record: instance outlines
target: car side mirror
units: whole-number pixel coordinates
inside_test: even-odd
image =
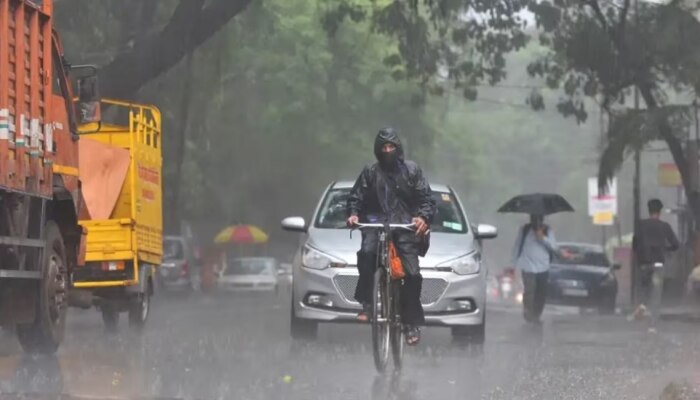
[[[305,233],[307,230],[305,219],[301,217],[289,217],[282,220],[281,225],[282,229],[293,232],[300,232]]]
[[[497,228],[491,225],[483,224],[478,224],[475,230],[475,235],[476,239],[492,239],[497,237],[498,233]]]
[[[622,268],[621,264],[617,263],[616,263],[612,265],[612,270],[616,271],[621,269]]]

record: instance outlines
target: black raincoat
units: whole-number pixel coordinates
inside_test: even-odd
[[[392,223],[410,223],[413,217],[422,217],[429,225],[435,213],[436,207],[429,184],[423,176],[422,170],[415,162],[404,159],[402,144],[396,132],[392,129],[382,129],[375,139],[374,152],[378,162],[364,168],[354,185],[347,203],[348,214],[358,216],[362,222],[384,222],[388,219]],[[397,153],[396,161],[390,165],[383,165],[382,160],[382,147],[387,143],[395,144]]]
[[[410,223],[414,217],[421,217],[430,225],[436,210],[436,204],[432,196],[432,191],[419,166],[414,162],[404,159],[403,148],[397,133],[390,128],[380,130],[375,140],[374,151],[378,163],[365,167],[356,181],[349,197],[347,205],[348,215],[358,216],[361,222],[379,223],[388,221],[392,223]],[[418,260],[418,256],[424,256],[429,246],[429,237],[419,238],[412,232],[398,230],[393,232],[392,239],[402,260],[402,264],[407,275],[402,290],[402,320],[409,324],[420,324],[424,322],[423,312],[420,297],[422,282]],[[358,268],[360,275],[355,294],[356,300],[364,304],[371,304],[372,282],[376,259],[378,235],[375,231],[363,231],[362,247],[358,253]],[[386,143],[393,143],[397,149],[389,156],[381,150]]]

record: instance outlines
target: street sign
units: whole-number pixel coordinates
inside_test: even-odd
[[[617,215],[618,211],[617,198],[617,180],[613,179],[608,185],[607,191],[601,195],[598,189],[598,178],[589,178],[588,183],[588,202],[589,216],[594,217],[594,223],[598,225],[596,222],[596,216],[599,221],[605,222]],[[608,223],[599,223],[606,226]]]
[[[659,185],[663,187],[680,187],[682,184],[681,176],[679,171],[675,163],[671,162],[667,163],[660,163],[658,166],[658,173],[657,177]]]
[[[593,217],[593,225],[612,226],[614,223],[614,215],[612,212],[606,211],[602,211],[604,212],[596,212]]]

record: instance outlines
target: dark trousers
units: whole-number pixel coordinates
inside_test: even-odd
[[[417,244],[418,242],[413,232],[398,232],[393,233],[393,239],[403,265],[406,276],[403,280],[400,292],[401,306],[401,318],[403,323],[414,325],[424,324],[424,312],[420,299],[422,288],[422,277],[419,266]],[[362,304],[372,305],[373,281],[377,263],[378,232],[374,231],[363,231],[361,251],[357,252],[359,277],[355,293],[355,299]]]
[[[523,305],[524,317],[528,322],[540,320],[539,319],[544,309],[547,294],[548,272],[534,273],[522,272],[522,277],[524,289],[523,300]]]
[[[637,273],[637,305],[645,304],[643,305],[650,306],[651,299],[652,293],[652,280],[654,271],[653,270],[653,264],[643,264],[638,266]]]

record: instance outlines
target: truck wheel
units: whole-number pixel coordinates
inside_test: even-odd
[[[17,337],[25,352],[52,354],[56,352],[64,336],[67,305],[67,267],[65,247],[60,231],[55,222],[50,221],[45,225],[46,243],[41,262],[42,279],[39,283],[38,291],[39,299],[34,322],[30,324],[21,324],[17,326]]]
[[[117,331],[119,319],[119,313],[114,306],[109,305],[105,305],[101,307],[102,318],[107,332],[113,333]]]
[[[147,290],[146,293],[139,294],[132,299],[129,306],[129,327],[140,330],[144,327],[150,311],[150,291]]]

